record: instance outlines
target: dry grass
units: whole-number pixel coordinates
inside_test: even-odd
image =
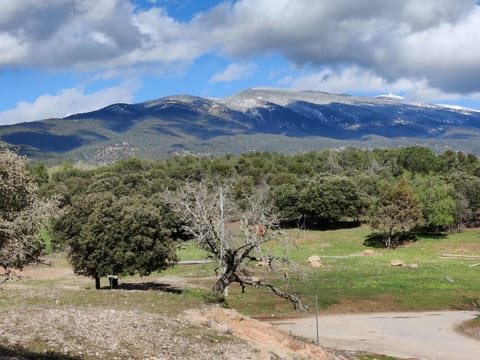
[[[289,336],[265,323],[256,322],[233,312],[204,306],[202,296],[209,290],[203,289],[209,282],[196,279],[161,274],[147,278],[131,278],[121,279],[119,290],[93,290],[93,280],[73,275],[60,259],[52,259],[52,266],[31,266],[21,273],[23,280],[7,282],[0,290],[0,359],[35,359],[52,360],[101,359],[253,359],[307,359],[312,358],[337,360],[346,358],[324,352],[321,348],[310,349],[307,345],[289,340]],[[202,307],[201,317],[192,315]],[[262,334],[270,337],[266,347]],[[258,334],[253,338],[244,335],[249,333]]]

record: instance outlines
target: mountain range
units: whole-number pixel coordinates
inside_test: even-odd
[[[117,103],[95,111],[57,118],[5,126],[0,126],[0,144],[16,148],[24,155],[53,164],[65,161],[81,161],[94,164],[106,164],[122,158],[133,156],[157,159],[164,159],[174,155],[189,154],[213,156],[258,151],[297,152],[351,146],[361,148],[390,147],[420,145],[429,147],[439,152],[451,149],[480,154],[480,112],[474,110],[408,102],[396,96],[363,97],[312,91],[299,91],[279,89],[256,88],[243,91],[233,96],[221,99],[204,98],[187,95],[170,96],[151,101],[134,104]]]

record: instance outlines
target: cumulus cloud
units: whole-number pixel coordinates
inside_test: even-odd
[[[256,66],[252,63],[230,63],[224,71],[216,73],[211,77],[210,81],[211,83],[222,82],[228,82],[236,80],[244,79],[252,76]]]
[[[306,75],[294,77],[289,75],[279,79],[278,83],[283,86],[288,86],[295,89],[304,90],[318,90],[336,93],[362,93],[385,94],[389,93],[400,94],[407,99],[411,101],[426,102],[437,102],[437,103],[454,101],[464,98],[463,94],[456,92],[447,92],[430,86],[426,79],[419,79],[399,78],[394,81],[389,81],[377,75],[374,71],[361,68],[356,66],[339,69],[335,69],[328,67],[316,72],[310,73]],[[473,100],[480,100],[480,91],[476,91],[471,93],[469,97]]]
[[[187,23],[181,23],[172,18],[160,7],[139,11],[128,1],[120,0],[57,0],[45,1],[25,0],[3,4],[0,16],[0,40],[14,50],[15,57],[3,51],[0,55],[0,65],[15,66],[40,66],[50,69],[87,70],[110,69],[116,67],[125,67],[152,63],[190,62],[206,50],[201,35]]]
[[[137,89],[139,84],[135,81],[127,81],[115,87],[110,87],[91,93],[86,93],[84,87],[79,87],[64,89],[53,95],[47,94],[39,96],[33,102],[18,102],[15,108],[0,112],[0,124],[5,125],[23,122],[35,121],[41,119],[56,117],[64,117],[76,113],[94,110],[117,102],[131,102],[133,98],[133,94]]]
[[[303,90],[311,89],[312,90],[321,90],[334,93],[353,92],[380,92],[393,91],[397,92],[405,90],[405,84],[400,81],[396,83],[390,83],[377,75],[372,71],[362,69],[356,66],[337,70],[330,68],[325,68],[320,71],[297,77],[293,77],[289,75],[279,80],[280,84]]]
[[[333,66],[356,65],[369,70],[390,82],[403,78],[419,81],[427,80],[430,85],[443,91],[466,93],[478,90],[480,73],[480,49],[476,44],[480,36],[480,7],[473,0],[426,0],[422,1],[412,0],[397,1],[371,0],[358,1],[344,0],[333,1],[283,0],[272,2],[268,0],[240,0],[229,6],[224,6],[198,18],[198,22],[212,29],[212,35],[221,45],[222,51],[231,56],[248,56],[280,52],[297,66]]]
[[[383,81],[390,85],[405,80],[444,93],[473,94],[480,90],[480,48],[477,44],[480,37],[480,7],[476,0],[315,0],[249,0],[225,1],[187,21],[173,18],[159,2],[149,1],[153,5],[146,8],[135,8],[132,2],[123,0],[24,0],[20,1],[3,1],[0,16],[0,67],[23,66],[42,66],[49,69],[100,71],[115,73],[130,72],[135,68],[187,66],[202,55],[213,52],[226,55],[235,60],[231,67],[211,78],[212,82],[234,80],[242,71],[242,67],[248,59],[268,54],[281,54],[297,67],[363,69],[369,78],[366,83]],[[347,82],[346,76],[352,76],[351,84],[357,75],[354,71],[341,73],[343,83]],[[249,69],[244,67],[243,75],[248,74]]]

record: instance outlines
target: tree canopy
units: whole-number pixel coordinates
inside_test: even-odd
[[[453,185],[446,183],[443,179],[438,176],[424,175],[417,175],[413,181],[416,194],[422,209],[424,225],[427,229],[436,232],[449,227],[454,224],[456,207],[454,196],[455,191]]]
[[[480,225],[480,162],[476,155],[450,150],[442,154],[437,154],[426,148],[414,146],[408,148],[363,150],[353,148],[325,150],[307,153],[289,154],[250,152],[239,156],[228,155],[221,157],[196,156],[190,155],[172,157],[165,161],[155,161],[136,159],[123,160],[109,166],[81,170],[67,163],[49,171],[51,175],[46,184],[42,166],[38,166],[35,171],[42,195],[61,194],[67,204],[72,204],[78,196],[104,191],[111,192],[117,197],[136,195],[147,197],[169,190],[173,191],[184,186],[186,182],[198,184],[207,180],[216,183],[232,183],[233,202],[241,209],[247,208],[249,199],[259,186],[267,185],[270,190],[269,194],[282,223],[290,225],[300,224],[310,227],[338,227],[348,220],[353,225],[364,220],[378,208],[378,199],[382,198],[385,183],[398,183],[402,177],[410,179],[411,185],[421,209],[423,229],[416,227],[411,231],[447,231]]]
[[[56,222],[55,229],[57,240],[65,244],[68,250],[68,257],[76,273],[94,278],[96,282],[96,288],[100,288],[100,277],[111,275],[133,274],[137,273],[143,276],[148,275],[153,271],[162,270],[174,264],[176,260],[175,246],[171,230],[165,222],[159,209],[160,204],[156,204],[142,196],[118,197],[108,191],[99,193],[91,193],[76,199],[69,210]]]
[[[421,208],[415,193],[405,178],[402,178],[396,185],[385,184],[381,192],[378,200],[372,209],[370,223],[373,229],[377,230],[382,234],[386,248],[395,247],[403,237],[416,227],[422,223],[422,215]]]
[[[37,187],[35,183],[27,169],[27,160],[8,150],[0,149],[0,265],[8,275],[8,268],[21,269],[26,265],[33,262],[39,261],[44,249],[44,245],[38,235],[39,228],[46,222],[49,215],[53,214],[51,202],[39,202],[37,198]]]

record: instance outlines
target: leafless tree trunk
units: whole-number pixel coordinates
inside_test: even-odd
[[[277,218],[271,211],[271,207],[264,191],[257,192],[248,200],[248,204],[242,212],[235,204],[232,198],[228,187],[187,184],[175,193],[166,192],[164,198],[182,224],[184,230],[194,238],[199,247],[210,253],[218,262],[217,272],[218,278],[212,289],[216,293],[224,293],[228,286],[233,283],[239,283],[243,291],[247,285],[255,287],[267,287],[275,294],[292,302],[297,310],[306,310],[300,299],[293,295],[281,290],[257,276],[249,276],[246,267],[247,263],[253,260],[262,262],[264,270],[277,270],[284,274],[293,269],[298,270],[285,254],[290,242],[284,232],[279,229]],[[280,255],[271,253],[271,247],[263,246],[268,242],[274,240],[282,242],[284,253]],[[235,227],[228,225],[240,221],[240,231]]]

